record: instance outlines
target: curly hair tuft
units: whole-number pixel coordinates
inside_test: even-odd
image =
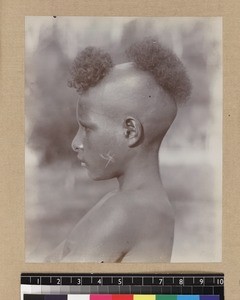
[[[68,86],[71,87],[76,88],[77,92],[81,94],[86,91],[91,87],[95,86],[100,80],[104,78],[109,71],[113,67],[113,63],[111,57],[108,53],[104,52],[100,49],[93,47],[88,47],[78,54],[73,63],[72,68],[70,72],[72,79],[68,81]]]
[[[136,42],[126,50],[127,55],[137,66],[141,70],[150,72],[154,77],[158,84],[172,96],[177,103],[185,102],[189,97],[191,92],[191,84],[188,76],[184,66],[180,59],[170,50],[164,47],[158,42],[152,38],[148,38],[140,42]]]

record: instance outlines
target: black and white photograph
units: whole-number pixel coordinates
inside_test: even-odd
[[[221,262],[222,256],[222,17],[101,17],[27,16],[25,21],[25,262],[51,263],[72,262],[119,263],[170,263]]]

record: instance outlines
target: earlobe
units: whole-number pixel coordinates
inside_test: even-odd
[[[127,117],[124,121],[123,127],[124,131],[124,135],[125,137],[128,141],[128,145],[129,147],[133,147],[137,146],[141,142],[143,135],[143,128],[141,122],[137,119],[133,117]]]

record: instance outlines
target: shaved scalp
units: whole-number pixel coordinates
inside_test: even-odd
[[[136,63],[136,66],[140,69],[144,71],[150,72],[154,77],[157,83],[166,91],[170,94],[177,103],[185,102],[189,97],[191,92],[191,85],[190,81],[183,64],[180,60],[170,49],[163,47],[160,43],[153,39],[148,38],[140,42],[133,44],[126,52],[129,58]]]

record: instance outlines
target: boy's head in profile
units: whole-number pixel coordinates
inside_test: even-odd
[[[114,65],[109,54],[95,48],[89,47],[82,51],[75,59],[72,70],[72,80],[68,83],[79,92],[79,99],[77,105],[77,118],[79,129],[73,141],[72,146],[81,162],[86,168],[90,177],[95,180],[117,178],[119,185],[119,189],[106,195],[81,219],[76,227],[58,250],[57,259],[65,261],[138,262],[170,262],[173,243],[174,229],[174,215],[166,193],[162,185],[159,170],[158,152],[163,138],[176,117],[178,104],[185,101],[189,97],[191,86],[183,64],[170,50],[163,47],[156,40],[147,39],[131,46],[127,51],[129,61],[125,63]]]
[[[119,179],[120,189],[133,180],[141,172],[146,176],[145,181],[151,180],[152,172],[148,173],[146,166],[158,166],[158,151],[163,138],[176,116],[178,103],[186,100],[190,91],[190,83],[182,63],[172,52],[153,40],[149,39],[133,45],[127,52],[130,61],[122,64],[113,65],[110,55],[95,48],[87,48],[79,54],[75,60],[72,71],[73,78],[70,84],[75,87],[80,95],[77,106],[77,118],[79,125],[79,129],[73,141],[73,149],[78,152],[78,156],[82,164],[86,166],[90,177],[95,180],[109,179],[115,177]]]

